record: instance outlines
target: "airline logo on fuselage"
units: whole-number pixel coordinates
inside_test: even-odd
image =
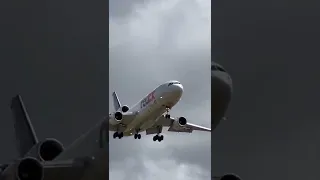
[[[151,102],[155,100],[155,91],[152,92],[146,97],[142,100],[140,104],[140,108],[144,108],[146,106]]]

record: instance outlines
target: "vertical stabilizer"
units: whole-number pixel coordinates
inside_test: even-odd
[[[119,100],[117,95],[116,92],[113,92],[112,97],[113,95],[113,103],[115,111],[117,111],[121,106],[120,100]]]
[[[11,109],[13,116],[14,126],[15,132],[16,144],[19,155],[19,157],[23,157],[34,145],[38,143],[38,140],[34,130],[28,114],[24,105],[22,99],[20,95],[16,95],[18,96],[13,97],[11,103]]]

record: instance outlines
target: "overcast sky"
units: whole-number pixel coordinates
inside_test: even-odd
[[[204,0],[173,0],[151,1],[126,1],[110,0],[110,32],[109,36],[110,56],[110,84],[109,88],[110,92],[116,90],[122,103],[130,106],[137,102],[145,95],[161,84],[169,80],[178,80],[184,85],[184,93],[181,101],[171,111],[172,116],[184,116],[190,122],[210,127],[210,49],[211,28],[210,1]],[[211,139],[210,134],[206,133],[181,134],[164,132],[165,139],[161,143],[152,141],[153,135],[147,136],[143,132],[141,140],[136,140],[131,137],[110,140],[110,179],[116,179],[120,180],[129,179],[147,180],[152,179],[156,180],[171,179],[183,180],[194,179],[209,179],[211,174]],[[111,101],[108,108],[113,111]]]

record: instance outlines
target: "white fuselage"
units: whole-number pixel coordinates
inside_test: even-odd
[[[170,81],[170,82],[163,84],[158,87],[153,91],[146,96],[130,109],[130,112],[137,113],[135,117],[127,126],[124,131],[124,134],[127,136],[133,135],[135,133],[140,132],[152,127],[157,121],[159,117],[163,115],[166,112],[167,108],[171,109],[180,99],[182,95],[183,91],[183,86],[177,81]]]

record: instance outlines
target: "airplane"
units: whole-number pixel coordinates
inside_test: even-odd
[[[109,153],[108,146],[108,121],[104,118],[88,131],[82,135],[66,148],[58,140],[51,138],[47,138],[43,140],[38,140],[38,139],[24,104],[20,95],[13,97],[11,103],[11,110],[13,115],[16,143],[19,155],[17,159],[5,164],[0,164],[0,180],[75,180],[90,180],[94,177],[95,180],[104,180],[109,178],[108,168],[109,164],[108,157]]]
[[[112,93],[114,108],[115,111],[109,114],[109,130],[114,131],[113,138],[118,138],[120,139],[125,136],[134,136],[134,139],[141,139],[141,135],[140,133],[145,131],[146,135],[156,134],[155,135],[152,140],[160,142],[165,138],[161,134],[163,130],[163,127],[168,127],[168,132],[182,132],[191,133],[194,131],[198,131],[211,132],[211,129],[187,122],[186,117],[172,117],[169,112],[179,101],[183,93],[183,87],[180,81],[172,80],[162,84],[156,88],[151,92],[144,97],[140,101],[130,108],[126,105],[122,105],[120,101],[116,92]]]
[[[216,129],[220,122],[224,120],[227,120],[227,117],[225,117],[228,107],[230,103],[233,91],[233,85],[232,80],[229,74],[222,65],[219,64],[213,61],[211,63],[211,120],[211,126],[212,130]],[[238,175],[231,173],[226,173],[225,175],[221,176],[214,176],[213,175],[212,180],[241,180],[241,179]]]

